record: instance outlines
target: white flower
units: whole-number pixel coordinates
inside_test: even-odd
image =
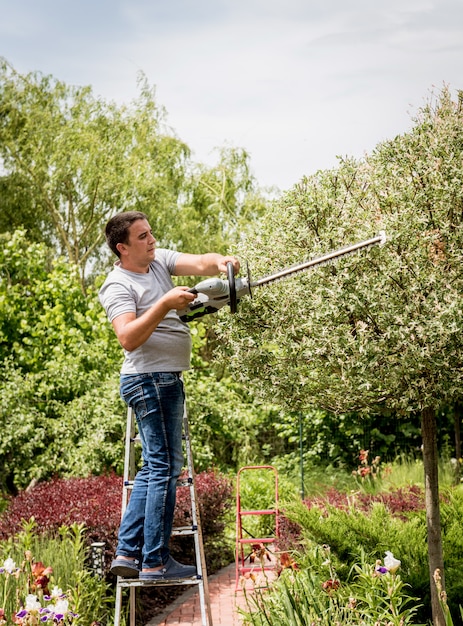
[[[67,599],[63,598],[56,601],[55,605],[49,607],[53,612],[56,615],[66,615],[69,609],[69,603]]]
[[[11,574],[17,569],[14,561],[12,558],[8,558],[4,561],[3,566],[4,570]]]
[[[386,551],[386,555],[384,559],[384,565],[388,570],[392,574],[396,572],[401,565],[401,561],[397,559],[393,556],[392,552],[388,551]]]
[[[32,594],[30,594],[26,596],[25,601],[25,609],[29,611],[36,609],[40,609],[41,608],[41,604],[38,600],[36,595]]]
[[[63,591],[58,586],[54,586],[50,594],[50,597],[54,599],[56,598],[58,599],[63,595]]]

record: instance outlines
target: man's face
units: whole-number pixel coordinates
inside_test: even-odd
[[[134,221],[129,229],[129,236],[127,244],[120,244],[121,260],[124,266],[129,265],[137,268],[144,269],[155,259],[155,248],[156,240],[153,235],[148,221],[144,219]]]

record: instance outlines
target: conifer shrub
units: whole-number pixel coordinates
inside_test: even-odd
[[[411,513],[423,512],[425,507],[423,488],[416,485],[406,487],[402,487],[391,491],[379,492],[375,494],[362,492],[350,493],[341,492],[333,487],[329,488],[323,496],[316,496],[305,499],[303,503],[307,509],[316,509],[322,511],[325,516],[334,509],[345,512],[354,509],[365,514],[370,513],[375,505],[382,504],[393,517],[406,521]],[[296,521],[293,516],[289,517],[283,514],[280,517],[280,538],[278,544],[279,550],[286,551],[298,549],[302,541],[303,529],[300,522]]]

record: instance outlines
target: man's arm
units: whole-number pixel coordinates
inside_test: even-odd
[[[220,273],[226,273],[227,269],[227,263],[232,262],[234,269],[236,275],[239,272],[240,264],[237,258],[232,256],[226,256],[216,253],[207,253],[200,255],[186,253],[182,253],[178,258],[175,267],[174,274],[177,276],[213,276]]]
[[[188,287],[180,286],[172,289],[165,294],[139,318],[132,312],[124,313],[113,319],[112,324],[120,344],[126,351],[133,351],[144,343],[156,329],[159,324],[171,309],[183,310],[197,297],[188,291]],[[207,253],[200,255],[182,253],[178,258],[175,267],[174,274],[178,276],[212,276],[227,271],[227,263],[232,261],[236,274],[239,270],[240,265],[238,260],[232,256],[225,256],[215,253]]]
[[[133,351],[144,343],[150,336],[171,309],[182,310],[191,302],[195,299],[195,295],[189,292],[187,287],[180,286],[172,289],[165,294],[140,317],[136,317],[135,312],[124,313],[116,317],[112,322],[113,327],[120,344],[126,351]]]

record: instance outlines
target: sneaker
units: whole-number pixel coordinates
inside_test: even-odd
[[[127,578],[137,578],[141,569],[140,564],[138,560],[134,558],[130,560],[123,558],[121,558],[116,555],[116,558],[112,561],[110,569],[111,573],[117,576]]]
[[[139,575],[140,580],[148,581],[180,579],[193,577],[197,575],[197,571],[195,566],[181,564],[170,556],[168,560],[161,569],[155,571],[145,572],[141,571]]]

